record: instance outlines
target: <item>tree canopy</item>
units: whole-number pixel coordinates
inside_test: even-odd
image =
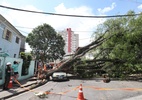
[[[26,37],[26,42],[29,44],[32,49],[32,53],[36,56],[36,59],[41,59],[43,61],[53,61],[58,59],[62,59],[63,55],[65,54],[64,49],[65,43],[61,35],[57,34],[53,27],[51,27],[51,26],[47,24],[42,24],[44,25],[41,25],[33,29],[31,33],[29,33],[27,39]]]
[[[109,19],[104,23],[102,25],[98,26],[97,30],[95,33],[95,34],[97,33],[98,34],[97,37],[105,33],[106,34],[105,37],[112,35],[113,35],[111,38],[106,41],[98,48],[98,52],[96,54],[100,55],[97,58],[106,59],[107,61],[103,64],[102,68],[111,73],[117,72],[119,74],[124,74],[137,73],[142,70],[141,64],[142,60],[142,27],[141,29],[142,21],[142,15],[138,15],[140,16],[133,16],[118,18]],[[129,11],[128,14],[135,14],[133,11]],[[94,57],[96,60],[96,56],[95,54]]]
[[[110,75],[113,77],[120,77],[128,75],[134,73],[138,73],[142,71],[142,66],[141,68],[142,62],[142,33],[141,35],[142,29],[141,27],[142,23],[142,15],[138,15],[140,16],[130,16],[117,18],[113,18],[106,20],[103,24],[99,25],[94,33],[94,40],[89,44],[83,47],[80,47],[75,53],[72,58],[63,63],[58,70],[66,67],[71,66],[77,69],[79,68],[83,71],[76,71],[81,73],[81,74],[85,73],[92,72],[91,74],[94,75],[95,72],[101,70],[105,71]],[[94,59],[83,62],[78,60],[81,57],[85,55],[89,51],[93,52],[94,56]],[[128,14],[135,14],[135,12],[129,10]],[[49,74],[53,72],[55,71],[51,71]]]
[[[52,70],[47,74],[49,75],[58,70],[65,68],[77,67],[77,65],[78,65],[80,69],[81,67],[83,71],[79,71],[84,73],[87,71],[91,72],[95,69],[100,70],[98,69],[105,70],[109,74],[113,76],[117,76],[121,77],[123,75],[127,75],[129,74],[142,72],[142,33],[141,35],[142,29],[141,27],[142,23],[142,14],[138,16],[128,16],[117,18],[113,18],[106,20],[103,24],[99,25],[94,33],[94,40],[89,44],[83,47],[80,47],[75,53],[72,57],[63,62],[59,68],[54,70]],[[47,37],[49,35],[45,36],[43,33],[43,28],[37,28],[38,30],[33,30],[32,34],[29,34],[29,39],[27,38],[28,43],[31,44],[35,51],[36,50],[43,50],[44,46],[46,48],[44,44],[42,47],[43,41],[47,40],[46,39],[40,40],[42,41],[36,42],[40,38],[36,38],[39,34],[43,34],[43,37]],[[94,55],[94,59],[83,62],[81,62],[79,58],[80,58],[90,51],[92,51]],[[129,10],[128,14],[135,14],[135,12]],[[39,33],[34,35],[33,34],[33,33]],[[30,38],[32,41],[29,42]],[[51,45],[48,44],[50,48]],[[39,47],[41,48],[43,49],[39,49]],[[51,57],[51,55],[48,56]],[[91,73],[94,74],[94,72]],[[36,45],[39,44],[41,45]]]

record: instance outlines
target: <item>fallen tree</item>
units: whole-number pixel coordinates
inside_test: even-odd
[[[93,49],[94,49],[98,47],[103,43],[113,36],[114,35],[111,35],[107,37],[106,38],[104,33],[103,35],[99,36],[96,40],[87,45],[83,47],[80,47],[71,58],[64,61],[62,61],[62,63],[58,68],[54,69],[51,70],[47,72],[47,75],[51,75],[53,73],[60,70],[69,66],[79,58],[83,56],[88,52]],[[104,32],[107,33],[107,32],[108,31]],[[99,59],[98,61],[100,61]]]
[[[86,69],[90,70],[91,72],[91,69],[101,69],[108,73],[114,77],[120,77],[122,78],[132,74],[136,74],[141,73],[142,69],[142,44],[141,45],[142,40],[141,35],[142,37],[141,30],[141,23],[142,15],[138,16],[132,16],[117,18],[110,19],[105,22],[96,29],[95,36],[99,37],[89,44],[83,47],[80,47],[74,54],[70,59],[68,59],[61,64],[61,66],[54,70],[49,71],[48,74],[49,75],[53,73],[55,71],[66,68],[72,68],[73,71],[77,69],[83,69],[86,75]],[[81,58],[89,51],[93,53],[93,56],[95,58],[88,61]],[[135,12],[131,11],[127,13],[130,15],[133,15],[134,13]],[[92,72],[93,74],[96,72]]]

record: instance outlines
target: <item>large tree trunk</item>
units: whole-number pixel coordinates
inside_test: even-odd
[[[58,68],[48,71],[47,75],[50,75],[54,72],[60,70],[64,68],[69,67],[69,65],[70,65],[77,59],[81,57],[87,53],[89,51],[98,47],[105,41],[112,37],[113,35],[110,36],[105,38],[104,36],[106,35],[104,34],[103,35],[99,37],[99,38],[87,45],[83,47],[80,47],[70,59],[66,59],[68,60],[62,62],[62,63]],[[108,31],[104,32],[106,33]]]

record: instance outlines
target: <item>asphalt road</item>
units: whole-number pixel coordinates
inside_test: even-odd
[[[78,96],[79,89],[78,86],[80,86],[81,83],[83,87],[83,93],[86,100],[142,100],[142,84],[141,82],[129,81],[112,81],[109,83],[103,83],[102,80],[69,80],[71,81],[59,82],[53,82],[51,81],[46,84],[35,89],[31,91],[26,92],[14,97],[7,99],[10,100],[76,100]],[[41,98],[35,95],[35,92],[40,93],[46,92],[44,91],[48,91],[50,94],[43,96],[43,98]],[[138,97],[137,99],[134,97]]]

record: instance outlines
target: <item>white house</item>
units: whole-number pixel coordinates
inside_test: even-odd
[[[15,27],[0,14],[0,53],[6,53],[11,57],[17,58],[19,57],[19,53],[22,52],[24,52],[25,48],[25,43],[26,37],[21,34]]]
[[[19,66],[18,67],[19,76],[18,80],[23,80],[28,78],[34,75],[35,63],[35,61],[31,61],[28,69],[28,74],[26,75],[22,75],[23,59],[19,58],[19,54],[20,52],[24,52],[25,50],[25,43],[26,37],[21,34],[15,27],[0,14],[0,85],[2,85],[4,83],[5,79],[5,75],[6,63],[11,61],[12,65],[15,60],[20,62]],[[3,56],[6,54],[8,54],[7,56]]]

